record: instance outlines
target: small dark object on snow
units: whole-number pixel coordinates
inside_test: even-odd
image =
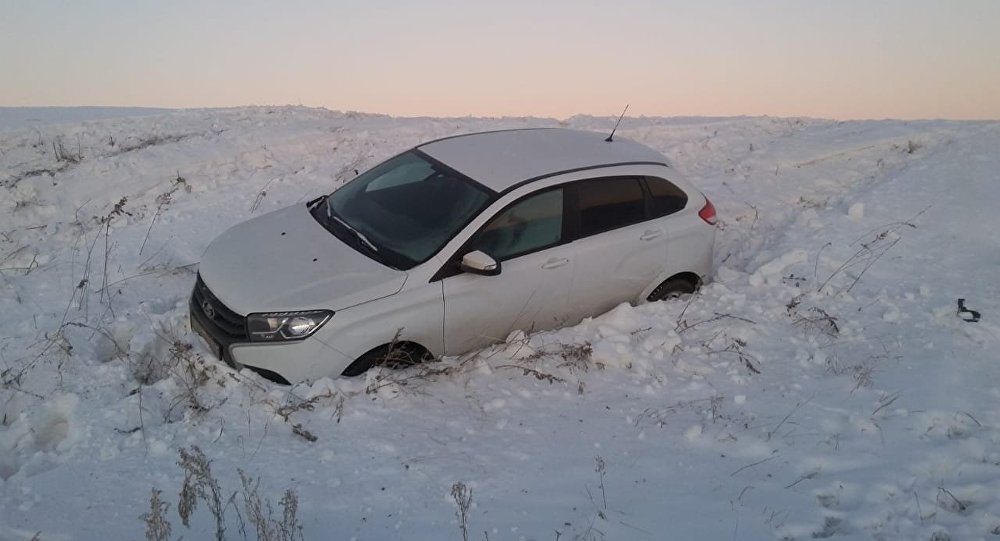
[[[957,314],[963,321],[970,322],[977,322],[980,320],[981,316],[980,312],[966,308],[964,298],[959,298],[957,302],[958,302],[958,310]],[[968,314],[968,316],[962,315],[964,314]]]

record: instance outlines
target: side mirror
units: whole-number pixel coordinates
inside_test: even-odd
[[[490,256],[482,251],[477,250],[464,255],[460,264],[460,269],[465,272],[487,276],[494,276],[501,273],[500,263]]]

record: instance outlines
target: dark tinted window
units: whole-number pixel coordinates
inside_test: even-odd
[[[639,179],[630,177],[585,180],[573,184],[577,197],[580,219],[580,236],[588,236],[639,222],[645,220],[645,204],[643,191]]]
[[[529,196],[514,203],[502,211],[481,229],[472,245],[473,250],[480,250],[501,261],[558,244],[562,240],[563,190],[560,188]]]
[[[686,205],[687,201],[687,196],[685,192],[672,183],[662,178],[650,177],[646,177],[646,181],[652,198],[652,211],[654,217],[658,217],[668,215],[683,209]]]

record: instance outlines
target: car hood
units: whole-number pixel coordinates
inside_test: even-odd
[[[407,276],[405,272],[386,267],[344,243],[316,221],[304,203],[266,214],[234,226],[213,240],[202,257],[199,268],[202,279],[220,301],[232,310],[243,315],[254,312],[320,309],[338,310],[394,294],[402,288]]]

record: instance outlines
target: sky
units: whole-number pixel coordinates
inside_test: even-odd
[[[137,106],[183,108],[294,104],[407,116],[541,116],[564,118],[577,114],[616,115],[629,103],[629,116],[802,116],[841,119],[876,118],[1000,119],[1000,0],[759,0],[602,0],[509,0],[490,2],[452,0],[306,0],[268,1],[0,0],[0,106]]]

